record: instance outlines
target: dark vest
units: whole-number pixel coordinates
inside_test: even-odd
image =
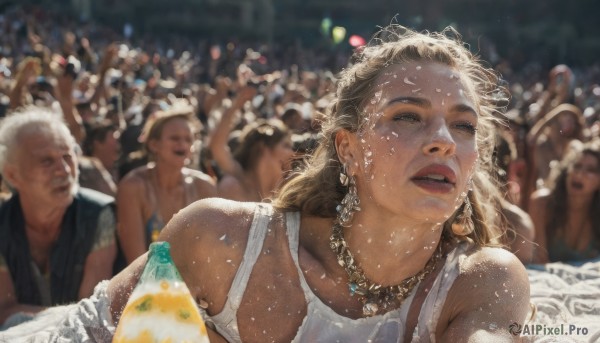
[[[80,188],[73,201],[65,213],[60,234],[50,254],[50,277],[51,299],[53,306],[77,301],[86,259],[91,249],[96,232],[99,214],[105,207],[114,205],[114,199],[99,192],[84,188]],[[25,231],[25,223],[18,194],[14,194],[9,200],[0,207],[0,251],[6,260],[13,282],[19,304],[41,305],[40,295],[34,280],[31,265],[31,257]]]

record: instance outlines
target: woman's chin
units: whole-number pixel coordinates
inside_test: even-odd
[[[413,213],[418,220],[426,222],[430,222],[435,224],[444,222],[453,215],[457,208],[457,207],[450,205],[446,203],[432,203],[418,206],[408,213]]]

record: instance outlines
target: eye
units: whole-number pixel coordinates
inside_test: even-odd
[[[477,126],[469,122],[458,122],[460,123],[456,123],[455,126],[456,128],[465,132],[472,135],[475,135],[477,131]]]
[[[48,158],[44,158],[40,160],[40,164],[43,166],[48,166],[52,165],[52,158],[46,157]]]
[[[403,122],[412,123],[416,124],[421,122],[421,119],[419,115],[414,113],[403,113],[395,115],[394,114],[393,120]]]

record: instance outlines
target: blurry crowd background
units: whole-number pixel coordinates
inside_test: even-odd
[[[28,5],[4,3],[0,19],[0,116],[19,106],[30,104],[59,108],[58,98],[66,96],[73,105],[71,128],[84,156],[80,162],[82,185],[116,197],[118,231],[126,262],[132,261],[178,209],[162,200],[168,193],[168,182],[159,182],[151,170],[169,170],[148,168],[140,171],[148,162],[174,164],[169,151],[186,158],[186,172],[195,180],[197,188],[185,196],[181,206],[201,197],[218,195],[232,199],[260,201],[270,196],[287,173],[317,144],[319,124],[335,85],[335,75],[376,29],[392,20],[408,26],[436,29],[455,24],[471,47],[500,72],[511,95],[510,103],[505,104],[507,125],[498,127],[498,175],[505,186],[507,218],[529,235],[514,239],[524,244],[534,240],[534,227],[554,222],[548,213],[531,212],[541,189],[556,189],[556,174],[572,169],[578,160],[569,156],[587,147],[598,154],[600,95],[600,30],[590,8],[599,7],[591,1],[576,2],[534,1],[525,6],[516,2],[462,1],[459,6],[449,1],[407,2],[406,7],[415,13],[420,7],[425,14],[406,18],[398,4],[379,0],[360,18],[345,16],[362,11],[358,3],[329,1],[320,7],[310,0],[302,11],[294,1],[259,1],[253,4],[231,1],[71,1],[34,2]],[[165,115],[186,120],[193,135],[190,142],[160,145]],[[591,257],[598,256],[598,189],[590,199],[591,210],[576,218],[596,232]],[[512,11],[512,16],[495,18],[490,10],[481,13],[479,24],[454,22],[447,14],[475,17],[488,5]],[[137,204],[129,198],[137,192],[131,180],[137,177],[155,183],[153,195]],[[545,210],[569,212],[566,200],[545,203]],[[592,178],[600,176],[600,157],[586,170]],[[291,14],[283,9],[298,9],[293,24]],[[369,23],[375,10],[385,14]],[[561,218],[565,228],[575,219]],[[531,262],[531,254],[523,254],[522,261]],[[192,15],[203,8],[207,11],[197,18]],[[138,224],[140,234],[128,234]],[[588,187],[583,180],[573,184]],[[174,139],[187,140],[185,134]]]

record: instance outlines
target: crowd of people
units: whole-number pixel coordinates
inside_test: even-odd
[[[523,321],[527,312],[527,278],[522,265],[560,261],[576,264],[600,257],[600,82],[600,66],[512,69],[506,60],[488,70],[460,43],[452,29],[440,34],[422,34],[394,26],[383,29],[372,46],[358,47],[343,70],[333,70],[328,58],[300,51],[279,61],[263,47],[234,43],[202,49],[198,46],[168,48],[155,42],[128,42],[96,25],[52,27],[52,13],[13,11],[0,22],[0,103],[4,118],[0,124],[0,166],[3,180],[0,213],[0,322],[7,328],[28,319],[42,309],[89,297],[98,282],[113,278],[107,289],[115,320],[143,265],[149,243],[159,240],[172,241],[174,259],[198,301],[202,298],[214,341],[311,341],[310,334],[341,337],[415,338],[414,333],[446,338],[500,334],[489,323]],[[488,310],[488,295],[513,289],[513,297]],[[451,286],[457,283],[481,296],[463,300]],[[333,330],[327,321],[357,324],[356,329]],[[439,295],[427,296],[434,283]],[[471,324],[475,315],[485,328]],[[434,324],[423,319],[427,314],[436,318]],[[419,313],[414,303],[429,309]],[[201,269],[191,265],[208,260]],[[263,296],[270,292],[276,304]],[[359,318],[380,318],[356,323]]]

